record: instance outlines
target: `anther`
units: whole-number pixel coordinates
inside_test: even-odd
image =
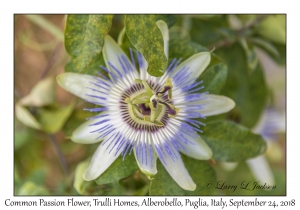
[[[147,80],[142,80],[142,85],[143,83],[144,87],[149,95],[153,95],[153,93],[152,89],[146,81]]]
[[[136,104],[132,104],[134,103],[130,100],[131,99],[127,97],[125,100],[125,102],[129,104],[134,107],[134,109],[140,113],[142,113],[141,109],[139,109],[139,108]]]

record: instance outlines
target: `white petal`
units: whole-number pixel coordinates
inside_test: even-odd
[[[192,56],[186,60],[178,66],[176,68],[171,74],[170,77],[173,78],[176,76],[176,73],[180,73],[181,71],[184,67],[188,67],[188,69],[183,70],[184,72],[184,76],[187,75],[189,75],[190,76],[186,79],[185,80],[184,85],[188,85],[193,83],[201,74],[206,68],[210,62],[211,58],[211,56],[209,52],[201,52]],[[176,80],[174,80],[174,81],[176,85]]]
[[[121,48],[116,42],[113,38],[108,35],[106,35],[103,49],[103,55],[106,66],[109,70],[111,72],[118,77],[119,77],[120,72],[123,75],[124,73],[123,67],[122,66],[119,60],[120,59],[124,66],[125,68],[126,66],[126,65],[123,59],[124,58],[129,66],[130,66],[130,68],[126,68],[126,70],[129,70],[135,73],[135,77],[136,75],[136,70],[133,66],[131,62],[128,58],[124,51]],[[110,64],[109,66],[109,62],[119,71],[118,73]]]
[[[164,51],[167,58],[168,58],[168,54],[169,38],[169,34],[168,25],[162,20],[160,20],[156,22],[157,25],[161,32],[163,36],[164,44]]]
[[[97,117],[96,119],[88,120],[82,124],[77,128],[73,131],[71,138],[72,141],[76,143],[85,144],[91,144],[99,142],[103,140],[103,138],[97,138],[100,136],[99,132],[92,132],[98,129],[100,128],[98,127],[92,126],[88,126],[92,124],[100,121]],[[103,126],[105,125],[100,125]]]
[[[196,139],[189,137],[191,136],[186,135],[185,136],[191,143],[186,144],[182,144],[182,145],[186,150],[186,151],[181,149],[180,152],[186,155],[195,159],[202,160],[208,160],[212,158],[212,151],[208,145],[206,143],[200,136]]]
[[[134,152],[137,163],[142,173],[143,173],[151,180],[154,174],[155,175],[157,173],[157,169],[156,165],[157,157],[156,153],[152,146],[147,143],[142,143],[144,144],[140,144],[140,146],[135,146],[134,148]]]
[[[95,179],[99,177],[115,160],[120,154],[122,152],[123,146],[122,148],[118,148],[118,144],[112,148],[111,147],[107,148],[109,144],[107,141],[107,143],[103,145],[104,141],[98,148],[94,154],[92,158],[91,162],[89,166],[85,171],[83,175],[83,177],[86,181],[90,181]]]
[[[225,113],[231,110],[235,107],[235,102],[231,99],[225,96],[215,95],[211,94],[207,94],[207,99],[200,101],[200,104],[209,104],[205,106],[204,109],[200,110],[199,112],[205,116],[209,116],[216,115],[220,114]]]
[[[186,190],[193,191],[196,189],[196,185],[193,181],[184,165],[179,153],[174,149],[172,149],[172,152],[177,156],[176,160],[175,158],[172,159],[166,150],[163,149],[166,155],[163,155],[163,159],[160,155],[159,157],[166,170],[167,170],[169,174],[180,187]],[[157,153],[159,152],[156,149]]]
[[[57,81],[60,86],[69,92],[83,99],[91,101],[100,101],[95,98],[87,95],[93,95],[106,98],[104,97],[108,96],[104,94],[99,92],[94,91],[88,88],[102,89],[101,90],[102,92],[106,92],[105,90],[95,86],[90,82],[96,82],[95,78],[93,76],[81,74],[73,73],[64,73],[57,76]]]
[[[262,185],[266,183],[268,185],[275,185],[274,176],[267,160],[265,156],[263,155],[258,157],[257,157],[246,161],[252,173],[256,180],[260,182],[261,183],[258,183]]]

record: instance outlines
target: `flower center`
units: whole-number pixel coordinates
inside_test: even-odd
[[[166,117],[176,117],[178,113],[179,109],[174,107],[171,101],[172,97],[172,81],[169,77],[162,88],[157,87],[153,88],[146,80],[135,79],[135,83],[142,87],[141,89],[127,96],[124,100],[128,107],[130,117],[137,123],[144,125],[164,126],[166,122],[164,122]]]

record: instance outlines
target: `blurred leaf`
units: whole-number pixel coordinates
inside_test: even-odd
[[[267,98],[267,89],[265,81],[263,72],[259,64],[250,76],[249,74],[248,65],[247,67],[245,52],[239,44],[235,44],[227,48],[221,48],[216,50],[216,54],[225,59],[228,69],[228,74],[226,84],[222,90],[221,94],[229,97],[235,101],[236,105],[233,111],[230,112],[228,116],[231,119],[244,125],[248,127],[253,127],[258,120],[266,104]]]
[[[224,33],[223,29],[228,28],[229,28],[228,22],[226,16],[227,15],[221,15],[217,16],[211,17],[207,19],[192,18],[192,27],[190,33],[192,41],[196,42],[202,45],[207,47],[211,45],[216,43],[219,40],[224,37]]]
[[[19,119],[15,119],[14,139],[14,150],[17,150],[27,143],[31,138],[33,135],[33,130],[29,128],[26,127],[17,120]]]
[[[18,167],[16,167],[15,163],[14,166],[14,184],[16,184],[20,183],[21,179],[19,173]]]
[[[120,32],[124,27],[125,23],[124,22],[125,18],[125,14],[114,14],[112,21],[112,26],[110,32],[109,30],[109,35],[115,40],[117,40],[117,38]]]
[[[41,129],[41,125],[33,116],[26,108],[21,106],[21,105],[17,103],[15,106],[15,113],[18,120],[25,125],[32,128],[40,130]]]
[[[206,126],[202,128],[203,132],[201,136],[206,142],[213,151],[213,158],[219,161],[240,161],[248,159],[263,154],[266,150],[266,143],[260,135],[254,134],[246,127],[242,126],[230,121],[217,121],[206,124]]]
[[[120,196],[124,194],[123,192],[123,188],[119,185],[118,181],[116,182],[111,183],[104,185],[108,188],[110,189],[106,191],[102,193],[101,194],[101,195],[108,196]]]
[[[84,73],[87,74],[91,75],[95,75],[96,76],[98,72],[103,72],[103,69],[99,66],[105,66],[104,58],[103,57],[102,52],[97,59],[96,61],[86,68]],[[75,65],[72,60],[66,64],[65,67],[65,72],[74,72],[74,73],[78,72]]]
[[[277,49],[276,48],[271,42],[261,38],[249,38],[249,42],[250,42],[259,47],[263,49],[274,56],[278,58],[280,57],[280,55]]]
[[[196,160],[182,155],[183,163],[184,162],[185,166],[193,180],[197,186],[195,191],[187,191],[181,188],[173,179],[168,173],[165,169],[163,165],[158,160],[158,173],[153,177],[155,178],[151,181],[150,194],[151,196],[156,195],[169,195],[167,196],[174,195],[216,195],[216,189],[207,189],[207,182],[216,182],[216,176],[215,172],[211,166],[205,161]]]
[[[150,182],[146,175],[144,174],[139,170],[136,171],[136,172],[129,176],[122,179],[120,179],[119,184],[123,189],[126,189],[126,192],[131,195],[148,195],[149,193],[149,184]]]
[[[46,172],[45,167],[46,169],[45,165],[44,168],[38,167],[40,168],[37,168],[32,171],[31,171],[26,180],[27,181],[32,182],[37,185],[44,185],[45,181]]]
[[[155,19],[156,21],[161,20],[162,20],[167,23],[169,29],[170,28],[175,24],[177,20],[177,15],[173,14],[157,14],[159,15],[155,15]]]
[[[62,41],[63,41],[63,32],[55,25],[43,17],[44,16],[38,15],[26,15],[27,18],[32,22],[36,24],[42,28],[50,33],[59,40]]]
[[[240,43],[244,50],[246,55],[248,68],[249,70],[249,74],[251,74],[256,68],[258,64],[258,57],[255,51],[254,47],[251,43],[247,43],[246,39],[242,38],[240,39]]]
[[[273,43],[273,45],[278,53],[278,56],[275,55],[265,48],[261,46],[262,49],[265,49],[265,51],[274,61],[280,65],[286,65],[286,46],[285,44],[281,44]]]
[[[119,180],[132,174],[139,169],[136,163],[136,161],[134,155],[126,155],[123,162],[122,158],[124,158],[122,156],[118,157],[108,169],[95,180],[98,185],[114,182]]]
[[[73,101],[71,104],[66,107],[59,108],[43,109],[39,110],[39,121],[41,124],[44,131],[48,133],[55,133],[59,131],[63,126],[71,114],[74,108],[75,104]]]
[[[286,15],[269,15],[266,19],[261,22],[257,28],[257,33],[274,42],[281,44],[285,44],[286,42]]]
[[[244,23],[242,24],[247,25],[252,22],[255,21],[258,15],[254,14],[237,14],[239,15],[235,15]]]
[[[172,26],[174,27],[170,28],[169,33],[169,37],[170,41],[172,38],[173,40],[176,39],[181,39],[189,41],[191,40],[190,35],[187,29],[183,27],[177,26]]]
[[[202,73],[199,79],[201,81],[202,79],[203,83],[204,89],[201,90],[201,92],[205,92],[207,91],[211,94],[218,94],[226,83],[227,75],[228,69],[227,71],[227,66],[223,63],[218,63],[210,67]]]
[[[68,53],[71,57],[75,65],[78,72],[82,73],[86,73],[86,68],[88,67],[96,61],[100,54],[104,44],[104,38],[109,31],[111,27],[113,15],[68,15],[66,25],[64,36],[65,34],[65,47]]]
[[[37,185],[32,182],[28,181],[26,182],[25,182],[19,190],[18,195],[28,195],[32,196],[39,195],[49,195],[49,192],[44,187],[40,186]]]
[[[29,94],[21,99],[20,98],[19,104],[23,106],[30,106],[41,107],[53,103],[54,99],[54,91],[55,81],[53,77],[48,77],[42,80],[41,80],[34,86]]]
[[[273,57],[276,63],[277,62],[278,64],[285,65],[286,65],[286,45],[284,44],[275,44],[277,43],[274,44],[276,48],[279,52],[280,56],[279,59]],[[271,56],[272,58],[272,55]]]
[[[220,16],[222,15],[210,14],[205,14],[199,15],[201,14],[197,15],[199,14],[188,14],[190,15],[185,15],[190,17],[193,18],[202,19],[207,20],[211,18],[218,17],[216,16]]]
[[[170,61],[175,58],[177,59],[182,58],[182,61],[186,60],[186,59],[195,54],[201,52],[206,52],[210,51],[206,48],[196,43],[185,39],[181,39],[177,38],[178,39],[170,39],[169,46],[169,61]]]
[[[145,186],[141,188],[136,190],[134,194],[136,196],[144,196],[149,195],[149,184],[145,185]]]
[[[57,40],[53,40],[49,42],[45,43],[40,43],[36,41],[36,40],[32,38],[34,35],[32,30],[30,29],[23,31],[18,34],[18,37],[21,43],[25,45],[27,47],[34,50],[39,51],[45,51],[54,50],[54,49],[57,44]],[[62,32],[60,32],[62,36],[63,39],[63,35]]]
[[[167,58],[164,52],[164,42],[162,34],[160,30],[156,24],[155,15],[126,15],[125,20],[126,29],[126,33],[130,41],[138,51],[142,53],[148,63],[148,68],[147,70],[150,75],[158,77],[163,75],[167,67]]]
[[[241,123],[249,127],[253,127],[258,120],[267,103],[268,91],[264,77],[263,71],[259,64],[256,69],[254,71],[249,78],[247,86],[247,88],[244,93],[243,97],[239,100],[237,108],[241,113],[242,120]]]
[[[83,174],[85,170],[88,167],[90,160],[89,158],[88,160],[80,162],[77,166],[75,170],[75,174],[73,186],[80,195],[89,195],[86,193],[86,189],[94,182],[88,182],[83,179]]]
[[[86,118],[94,116],[94,113],[85,111],[84,112],[83,107],[78,108],[78,106],[67,120],[65,124],[62,129],[66,136],[71,136],[74,130],[86,121]]]

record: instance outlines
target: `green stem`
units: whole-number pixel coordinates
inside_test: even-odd
[[[252,28],[256,26],[269,16],[270,15],[260,15],[262,16],[258,16],[254,21],[240,29],[236,31],[236,38],[233,40],[231,40],[227,38],[220,40],[217,42],[211,45],[209,48],[211,50],[215,48],[216,49],[223,47],[226,47],[231,45],[235,43],[240,39],[238,38],[247,32],[247,31],[252,29]]]
[[[65,158],[61,150],[60,149],[55,137],[53,134],[50,134],[49,137],[51,143],[59,161],[63,170],[66,176],[67,175],[69,174],[69,168]]]

